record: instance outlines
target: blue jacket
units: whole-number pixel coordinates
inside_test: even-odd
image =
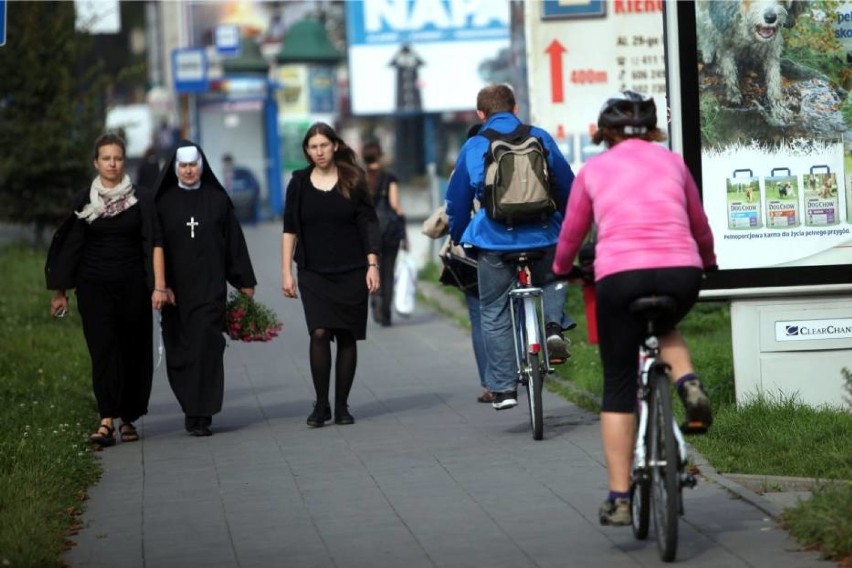
[[[471,218],[475,198],[482,202],[484,185],[485,156],[490,142],[482,135],[472,136],[461,148],[453,173],[450,178],[445,198],[451,239],[455,243],[460,243],[466,247],[497,251],[507,251],[545,248],[556,244],[574,174],[552,137],[546,131],[534,126],[531,133],[541,140],[546,151],[551,174],[556,181],[557,192],[557,211],[551,217],[547,226],[543,228],[541,223],[517,224],[511,227],[489,218],[482,208]],[[509,133],[522,123],[512,112],[501,112],[493,115],[482,125],[480,132],[489,128],[502,133]]]

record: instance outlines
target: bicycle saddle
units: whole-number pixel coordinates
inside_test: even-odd
[[[515,251],[507,252],[501,255],[501,259],[506,262],[515,264],[525,259],[528,263],[539,259],[544,256],[546,251],[543,249],[534,249],[536,250],[524,251]]]
[[[673,297],[667,296],[649,296],[647,297],[640,297],[632,302],[629,307],[630,313],[643,315],[648,319],[655,320],[662,316],[669,314],[674,313],[677,307],[676,301]]]

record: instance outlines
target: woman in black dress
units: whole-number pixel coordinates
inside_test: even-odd
[[[124,442],[139,440],[139,434],[132,423],[146,413],[152,385],[153,364],[152,299],[153,278],[152,274],[153,202],[148,190],[133,185],[125,172],[125,142],[116,134],[105,134],[96,141],[93,158],[98,175],[89,188],[76,196],[72,213],[55,234],[48,254],[45,270],[47,288],[55,291],[51,303],[51,315],[61,317],[69,310],[66,290],[75,288],[86,343],[91,356],[93,388],[101,420],[97,430],[90,437],[91,442],[102,447],[115,445],[116,439],[114,419],[121,418],[120,435]]]
[[[316,394],[314,409],[306,421],[309,426],[319,427],[332,418],[329,396],[331,368],[331,340],[336,340],[334,422],[341,425],[355,423],[348,409],[348,399],[354,378],[357,360],[356,340],[365,340],[368,310],[368,297],[379,289],[380,280],[378,258],[380,243],[377,218],[367,187],[363,170],[358,167],[354,153],[327,123],[315,123],[308,130],[303,141],[303,151],[310,165],[305,169],[294,172],[286,192],[282,241],[282,292],[285,297],[297,299],[297,283],[292,268],[293,260],[298,266],[298,290],[301,295],[310,337],[310,366]]]

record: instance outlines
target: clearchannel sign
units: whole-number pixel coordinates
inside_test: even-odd
[[[484,85],[509,80],[509,0],[365,0],[346,2],[347,36],[349,44],[349,77],[352,112],[359,115],[402,114],[471,110],[475,108],[477,91]]]
[[[792,321],[775,321],[775,341],[803,341],[814,340],[845,339],[852,338],[852,318],[845,318],[841,319],[802,320]]]

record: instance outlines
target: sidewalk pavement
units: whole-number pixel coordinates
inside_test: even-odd
[[[314,397],[308,361],[308,337],[300,301],[284,299],[279,292],[280,224],[267,223],[245,229],[259,282],[257,298],[277,310],[286,327],[272,344],[231,342],[226,351],[225,410],[214,418],[212,438],[192,438],[184,432],[181,412],[167,384],[163,366],[157,369],[149,414],[139,422],[142,441],[120,444],[101,453],[105,475],[91,490],[81,529],[65,559],[70,567],[171,568],[181,566],[226,567],[557,567],[660,566],[654,541],[635,541],[629,528],[600,527],[596,512],[607,490],[597,417],[545,391],[545,440],[532,441],[524,397],[517,409],[499,412],[475,401],[479,387],[467,332],[422,304],[410,318],[397,318],[390,329],[369,322],[368,339],[359,343],[358,370],[350,401],[356,424],[312,429],[305,425]],[[695,567],[826,567],[813,552],[803,552],[754,501],[741,498],[713,478],[700,477],[697,489],[685,491],[678,561]]]

